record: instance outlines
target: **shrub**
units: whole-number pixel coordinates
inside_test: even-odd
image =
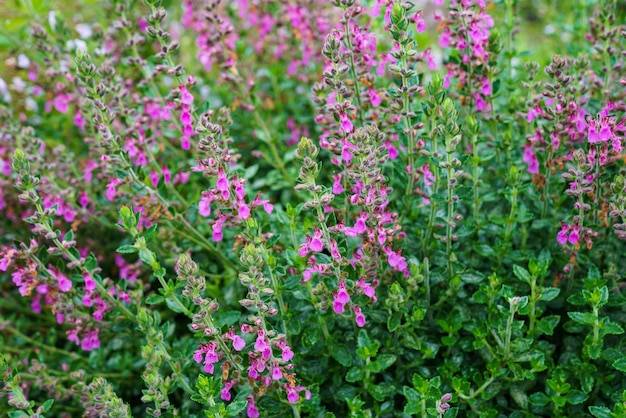
[[[26,0],[9,8],[0,41],[5,54],[0,90],[0,287],[1,409],[11,416],[332,416],[622,417],[626,412],[624,293],[626,218],[624,25],[625,11],[616,1],[571,2],[561,11],[541,2],[465,0],[416,5],[395,0],[201,1],[120,0],[69,4]]]

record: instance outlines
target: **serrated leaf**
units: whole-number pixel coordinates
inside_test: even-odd
[[[174,298],[170,297],[169,297],[165,299],[166,305],[167,305],[169,309],[177,313],[181,313],[185,310],[178,304]]]
[[[393,395],[393,385],[390,385],[383,382],[377,385],[370,385],[368,388],[368,392],[376,401],[381,402],[388,396]]]
[[[574,321],[581,324],[588,325],[593,325],[596,319],[594,315],[592,313],[586,312],[585,313],[581,312],[567,312],[568,316]]]
[[[219,311],[219,315],[215,315],[214,323],[217,328],[229,327],[238,322],[241,317],[241,312],[232,310],[224,312]]]
[[[420,412],[419,404],[421,397],[419,393],[414,389],[404,385],[403,389],[403,393],[408,402],[407,407],[412,404],[419,406],[414,412],[411,407],[412,412],[408,412],[406,407],[404,413],[414,414]]]
[[[496,256],[496,253],[493,248],[488,245],[484,244],[480,244],[482,245],[476,245],[475,244],[474,249],[480,256],[491,258]]]
[[[332,346],[331,353],[332,357],[340,364],[344,367],[350,367],[352,364],[352,357],[349,350],[345,346],[337,344]]]
[[[567,402],[573,405],[577,405],[583,403],[588,397],[588,395],[583,392],[579,390],[572,390],[567,393],[566,399],[567,397]]]
[[[161,303],[166,299],[162,296],[157,294],[151,294],[145,299],[145,303],[149,305]]]
[[[603,323],[601,327],[601,331],[604,335],[608,334],[615,335],[619,335],[623,333],[624,333],[624,329],[618,324],[609,320],[606,318],[604,318],[606,322]]]
[[[592,414],[591,415],[597,418],[611,418],[612,416],[611,411],[610,409],[606,407],[596,406],[590,406],[588,411]]]
[[[553,300],[560,294],[560,290],[559,288],[549,287],[544,287],[546,288],[541,288],[541,292],[539,296],[539,301],[549,301]]]
[[[397,359],[396,355],[390,354],[382,354],[377,357],[376,361],[380,366],[381,370],[384,370],[388,368],[395,363],[396,359]]]
[[[244,410],[247,406],[248,401],[244,400],[239,400],[231,403],[226,407],[226,409],[228,416],[239,416]]]
[[[545,406],[550,402],[550,398],[548,396],[541,392],[537,392],[537,393],[532,394],[528,399],[531,404],[537,406]]]
[[[387,326],[389,331],[392,332],[396,331],[399,327],[401,323],[402,313],[399,312],[395,312],[387,318]]]
[[[544,317],[537,321],[536,326],[537,332],[547,335],[553,335],[554,330],[560,321],[560,316],[556,315],[553,315]]]
[[[348,382],[355,382],[363,380],[364,376],[364,372],[362,368],[358,367],[353,367],[351,368],[350,368],[346,375],[345,380]]]
[[[529,272],[524,268],[518,265],[513,265],[513,272],[516,277],[517,278],[523,282],[529,284],[529,286],[532,282],[532,278]]]
[[[275,234],[267,240],[266,247],[269,248],[273,247],[278,241],[280,238],[280,234]]]
[[[43,404],[42,403],[43,413],[47,413],[50,410],[54,403],[54,399],[48,399]]]
[[[358,335],[357,340],[357,347],[362,348],[368,348],[371,344],[372,343],[366,331],[362,330]]]
[[[622,372],[626,373],[626,357],[623,357],[613,362],[612,365],[614,368]]]

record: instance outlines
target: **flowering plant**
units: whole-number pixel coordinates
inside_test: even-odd
[[[201,1],[111,0],[95,11],[90,1],[76,2],[76,11],[54,2],[23,0],[10,7],[0,35],[0,238],[0,409],[12,416],[313,416],[317,417],[466,416],[488,417],[573,416],[620,417],[626,414],[625,298],[626,180],[624,139],[626,129],[625,12],[617,1],[576,2],[560,13],[542,2],[463,0],[408,2],[393,0]],[[544,30],[540,46],[532,35],[539,27]]]

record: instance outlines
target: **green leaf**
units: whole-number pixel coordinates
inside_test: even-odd
[[[600,290],[600,298],[599,302],[597,306],[600,307],[604,306],[608,301],[609,297],[609,293],[608,288],[607,286],[602,286],[602,288]]]
[[[360,367],[353,367],[351,368],[350,368],[346,375],[345,380],[348,382],[355,382],[363,380],[365,375],[364,374],[364,370]]]
[[[388,368],[395,363],[396,359],[397,359],[396,355],[390,354],[382,354],[377,357],[376,361],[380,366],[381,370],[384,370]]]
[[[165,276],[166,272],[166,271],[164,268],[160,267],[153,273],[156,278],[162,278]]]
[[[225,326],[229,327],[238,322],[241,317],[241,312],[232,310],[223,312],[220,309],[219,313],[214,320],[214,323],[217,328],[221,328]]]
[[[568,316],[574,321],[581,324],[588,325],[593,325],[596,319],[594,315],[592,313],[584,312],[586,313],[580,312],[567,312]]]
[[[493,248],[488,245],[484,244],[480,244],[482,245],[476,245],[474,246],[474,250],[480,255],[484,257],[491,258],[496,257],[496,253]]]
[[[560,316],[556,315],[552,315],[544,317],[537,321],[536,328],[537,332],[542,334],[549,335],[553,335],[554,330],[560,321]]]
[[[48,412],[54,403],[54,399],[48,399],[42,404],[43,412],[44,414]]]
[[[626,373],[626,357],[623,357],[613,362],[612,365],[614,368],[622,372]]]
[[[357,347],[360,348],[365,348],[370,346],[371,344],[371,340],[365,330],[363,330],[358,334],[357,341]]]
[[[331,350],[331,354],[334,359],[340,364],[344,367],[350,367],[352,364],[352,357],[350,351],[343,345],[337,344],[332,346]]]
[[[523,282],[528,284],[531,285],[532,281],[532,277],[528,271],[524,268],[518,265],[513,265],[513,272],[516,277]]]
[[[581,391],[577,390],[572,390],[567,393],[567,401],[569,404],[576,405],[583,403],[588,397],[588,395]]]
[[[158,303],[162,303],[165,299],[163,296],[156,294],[151,294],[145,299],[145,303],[149,305],[158,304]]]
[[[98,264],[97,260],[93,253],[89,253],[89,254],[85,261],[85,268],[90,271],[93,271],[96,267],[97,269]]]
[[[275,234],[267,240],[266,247],[267,248],[271,248],[277,243],[280,238],[280,234]]]
[[[379,402],[383,402],[385,398],[394,394],[395,390],[394,386],[389,383],[384,382],[382,383],[368,386],[368,391],[371,396]]]
[[[589,268],[588,275],[588,279],[595,281],[600,280],[601,278],[601,274],[597,267],[594,265],[593,265]]]
[[[599,341],[591,341],[591,343],[585,345],[583,352],[587,354],[591,359],[595,360],[599,359],[602,352],[602,350],[603,342],[601,338]],[[586,341],[584,342],[587,342],[587,338]]]
[[[549,301],[553,300],[558,296],[560,292],[559,288],[550,287],[546,287],[540,289],[539,301]]]
[[[624,333],[624,329],[618,324],[609,320],[607,319],[609,318],[603,318],[603,322],[601,326],[601,331],[604,335],[608,334],[615,335],[619,335],[623,333]]]
[[[611,418],[611,411],[610,409],[606,407],[596,406],[590,406],[588,411],[592,414],[591,415],[597,418]]]
[[[248,401],[244,400],[236,400],[228,405],[226,409],[227,411],[228,416],[239,416],[244,410],[247,406]]]
[[[172,312],[180,313],[184,312],[184,310],[174,298],[170,297],[169,297],[165,299],[166,304],[170,310],[174,311]]]
[[[403,394],[407,400],[407,404],[406,404],[404,409],[404,413],[410,415],[414,414],[418,414],[421,412],[420,399],[420,394],[414,389],[404,385],[403,390]]]
[[[396,331],[399,327],[401,323],[402,313],[399,312],[395,312],[387,318],[387,326],[389,331],[392,332]]]
[[[310,348],[314,346],[318,342],[320,338],[320,331],[318,327],[306,327],[303,333],[302,343],[305,348]]]
[[[550,402],[550,398],[542,392],[538,392],[533,394],[529,396],[529,401],[532,405],[539,406],[545,406]]]
[[[513,386],[510,388],[510,392],[511,396],[517,404],[517,405],[523,409],[527,409],[528,405],[528,397],[525,392],[524,388],[520,386]]]

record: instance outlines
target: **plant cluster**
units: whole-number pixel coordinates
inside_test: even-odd
[[[293,417],[575,417],[621,417],[626,415],[626,261],[626,51],[626,9],[615,0],[576,2],[557,15],[550,4],[517,0],[438,0],[413,3],[399,0],[183,0],[122,0],[77,2],[75,11],[59,2],[21,0],[11,7],[0,33],[0,334],[0,409],[13,417],[74,416]],[[532,33],[545,24],[544,45],[533,45]]]

